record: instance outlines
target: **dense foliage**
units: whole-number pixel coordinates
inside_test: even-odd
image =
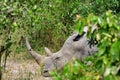
[[[25,36],[29,36],[32,42],[34,43],[31,45],[35,47],[33,48],[38,50],[42,53],[43,52],[43,48],[44,46],[48,46],[50,48],[55,51],[59,49],[62,45],[67,36],[76,28],[77,31],[82,30],[82,27],[87,25],[91,27],[91,24],[98,24],[99,28],[99,29],[95,34],[99,35],[100,38],[99,43],[100,52],[98,54],[100,55],[95,55],[98,57],[89,58],[90,60],[93,59],[92,61],[95,65],[88,68],[92,68],[90,72],[98,69],[98,72],[96,72],[97,77],[105,72],[109,71],[108,75],[111,73],[112,69],[118,69],[119,65],[120,53],[119,48],[120,48],[118,44],[120,44],[119,39],[119,37],[117,37],[118,32],[120,31],[119,26],[120,25],[118,21],[120,20],[119,16],[120,12],[120,0],[68,0],[1,0],[0,3],[0,55],[0,64],[1,66],[0,70],[3,70],[3,64],[5,67],[5,63],[8,55],[15,54],[17,55],[20,52],[24,52],[26,49],[24,43],[24,38]],[[112,14],[108,12],[104,14],[107,10],[112,10]],[[76,19],[76,15],[80,15],[82,16],[77,16],[77,22]],[[85,66],[81,63],[81,65],[78,64],[80,67],[82,64],[85,68]],[[84,68],[85,69],[80,69],[82,70],[86,71],[86,69]],[[88,73],[84,73],[85,76]],[[115,76],[116,74],[117,76],[117,70],[116,72]],[[69,72],[65,72],[63,73],[67,73]],[[83,74],[82,72],[80,75]],[[89,13],[94,13],[92,14]]]
[[[55,72],[55,80],[62,80],[66,79],[71,80],[75,79],[76,80],[97,80],[101,79],[108,80],[119,80],[120,78],[120,44],[120,27],[119,18],[115,15],[113,15],[111,11],[109,11],[107,12],[101,16],[96,16],[92,14],[90,14],[85,18],[83,18],[79,16],[79,20],[77,22],[75,26],[76,26],[76,30],[80,32],[80,34],[84,26],[88,26],[89,27],[88,38],[93,39],[91,40],[97,39],[98,43],[99,52],[94,55],[95,56],[90,56],[88,57],[82,62],[77,61],[73,62],[73,64],[70,63],[68,64],[67,65],[61,73],[57,74]],[[95,33],[91,33],[91,29],[93,26],[93,24],[96,24],[98,28],[93,32]]]

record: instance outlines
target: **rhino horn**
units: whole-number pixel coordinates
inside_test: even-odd
[[[44,57],[36,52],[32,49],[28,40],[28,37],[25,38],[27,48],[32,57],[34,58],[36,62],[40,65],[42,60],[43,60]]]
[[[45,49],[45,54],[46,52],[47,56],[51,56],[52,54],[52,52],[50,51],[51,50],[47,48],[47,47],[43,48]]]

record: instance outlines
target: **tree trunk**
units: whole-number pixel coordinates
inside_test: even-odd
[[[1,63],[2,59],[2,53],[0,51],[0,80],[2,80],[2,67]]]

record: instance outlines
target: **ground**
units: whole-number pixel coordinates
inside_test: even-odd
[[[40,69],[37,63],[32,59],[30,60],[31,59],[27,60],[18,60],[13,57],[9,59],[8,59],[6,63],[6,67],[4,73],[3,71],[2,80],[52,80],[52,79],[48,77],[48,78],[43,77],[40,73]]]

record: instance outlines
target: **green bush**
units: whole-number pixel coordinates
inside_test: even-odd
[[[55,73],[55,75],[54,79],[57,80],[98,80],[102,79],[107,80],[119,80],[120,78],[120,73],[119,75],[120,69],[120,31],[119,20],[119,16],[114,15],[111,11],[107,11],[106,13],[101,16],[96,16],[93,14],[89,14],[87,17],[83,18],[79,18],[79,19],[76,23],[76,30],[79,31],[80,34],[84,26],[88,26],[89,28],[88,37],[92,39],[97,39],[99,43],[98,44],[99,52],[97,53],[93,56],[89,56],[85,58],[83,62],[78,61],[72,62],[74,63],[69,63],[64,67],[63,71],[59,73]],[[93,32],[95,33],[90,33],[91,31],[91,27],[94,25],[92,24],[97,24],[98,28],[98,29]]]
[[[17,56],[17,53],[21,52],[26,50],[24,43],[24,37],[29,35],[30,41],[33,43],[30,45],[34,46],[33,48],[40,51],[42,54],[43,52],[43,47],[46,46],[52,49],[52,47],[54,51],[58,50],[63,45],[64,41],[68,36],[74,29],[74,24],[76,24],[77,30],[78,32],[80,28],[82,31],[82,27],[79,27],[79,25],[82,26],[89,24],[89,21],[87,22],[86,20],[93,20],[90,23],[94,23],[94,20],[99,26],[103,27],[99,29],[105,31],[104,28],[110,27],[110,29],[108,33],[104,32],[101,37],[107,36],[112,37],[110,36],[115,37],[113,40],[114,41],[113,46],[109,40],[109,44],[103,45],[103,47],[112,45],[110,48],[110,52],[113,52],[118,50],[111,49],[113,48],[117,49],[116,46],[118,43],[118,37],[116,42],[116,31],[117,30],[113,30],[115,33],[110,33],[111,31],[111,27],[110,26],[116,26],[113,28],[118,29],[118,24],[116,24],[116,16],[115,18],[103,15],[102,14],[107,10],[112,10],[114,14],[119,15],[120,11],[120,0],[72,0],[1,0],[0,3],[0,51],[0,61],[6,61],[6,57],[3,56],[7,56],[11,53],[15,53]],[[73,21],[75,20],[75,16],[79,14],[86,17],[88,15],[89,15],[88,19],[81,18],[83,22],[77,21],[78,22]],[[115,58],[118,55],[111,53],[109,53],[115,57],[112,57],[113,63],[115,59]],[[104,52],[106,50],[100,47],[101,56]],[[88,14],[93,13],[97,15],[99,15],[102,17],[95,16],[91,14],[91,16]],[[107,43],[103,41],[104,42],[100,41],[100,43]],[[98,32],[99,33],[98,35],[102,32]],[[111,41],[111,38],[106,38],[110,39]],[[76,23],[79,22],[81,23]],[[0,70],[2,69],[1,67]]]

